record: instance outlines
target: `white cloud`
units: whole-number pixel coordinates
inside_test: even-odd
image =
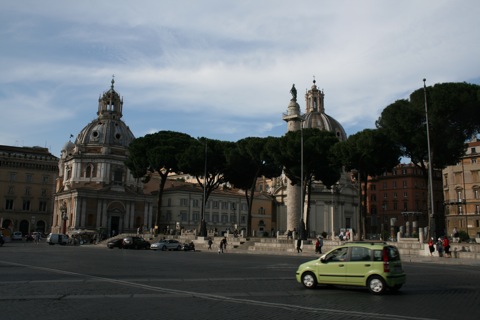
[[[350,134],[367,127],[372,127],[384,107],[421,87],[423,77],[429,86],[440,82],[479,81],[480,35],[477,30],[480,7],[475,0],[464,1],[459,5],[451,1],[428,0],[424,1],[302,1],[294,4],[290,1],[160,1],[70,2],[25,0],[0,4],[0,36],[3,42],[0,57],[0,110],[12,120],[0,127],[0,144],[11,144],[21,140],[27,145],[50,143],[56,154],[71,133],[75,135],[96,116],[98,96],[109,89],[111,76],[115,74],[115,88],[125,98],[124,119],[137,137],[157,130],[174,130],[217,139],[236,140],[249,136],[282,135],[287,128],[281,117],[289,102],[291,84],[295,82],[299,95],[299,103],[304,108],[303,92],[311,87],[314,74],[318,86],[324,90],[326,113],[339,120]]]

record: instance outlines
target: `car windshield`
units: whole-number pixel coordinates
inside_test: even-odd
[[[326,255],[324,259],[326,261],[345,261],[347,257],[348,249],[348,247],[343,247],[335,250]]]

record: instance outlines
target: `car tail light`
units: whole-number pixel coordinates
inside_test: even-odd
[[[383,250],[383,262],[384,272],[390,272],[389,260],[388,249],[389,248],[384,247]]]

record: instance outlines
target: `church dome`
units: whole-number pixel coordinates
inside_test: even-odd
[[[65,152],[67,153],[71,152],[74,148],[75,147],[74,142],[73,144],[70,140],[66,142],[62,148],[61,152]]]
[[[127,147],[134,140],[134,136],[129,128],[121,119],[122,116],[123,100],[114,89],[114,81],[112,78],[112,84],[110,90],[106,91],[99,99],[98,112],[97,111],[98,118],[94,120],[82,129],[75,142],[76,145],[90,145],[92,144]]]
[[[318,89],[316,85],[316,81],[313,79],[313,84],[310,90],[305,94],[306,102],[306,112],[304,116],[303,128],[317,128],[321,130],[329,131],[334,133],[340,141],[345,141],[347,137],[346,133],[342,125],[336,120],[330,116],[325,113],[324,102],[324,92]]]
[[[310,112],[305,115],[305,120],[303,124],[303,128],[317,128],[317,129],[329,131],[334,133],[340,141],[346,141],[347,137],[345,130],[339,122],[330,116],[324,113],[314,112]]]

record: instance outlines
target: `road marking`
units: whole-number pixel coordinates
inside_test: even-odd
[[[153,297],[159,296],[163,297],[167,296],[183,298],[188,297],[193,297],[216,301],[257,306],[261,306],[271,308],[279,308],[284,310],[308,312],[313,314],[322,315],[328,314],[338,316],[344,316],[351,319],[356,317],[373,319],[398,320],[433,320],[432,318],[414,317],[390,314],[375,313],[346,310],[340,310],[324,308],[318,308],[287,304],[258,301],[254,300],[237,298],[224,294],[221,295],[195,292],[191,291],[172,289],[157,287],[141,283],[96,276],[57,269],[9,262],[0,261],[0,264],[18,266],[60,274],[85,277],[91,280],[81,280],[84,281],[101,281],[135,288],[139,288],[159,293],[160,294],[127,294],[83,295],[48,295],[40,296],[40,299],[54,299],[58,300],[67,299],[89,299],[108,298],[119,298],[123,299]],[[16,297],[12,296],[8,297],[4,296],[0,296],[0,301],[9,300],[13,298],[16,300],[23,300],[38,299],[38,297],[26,296]],[[266,293],[269,297],[272,294]]]

